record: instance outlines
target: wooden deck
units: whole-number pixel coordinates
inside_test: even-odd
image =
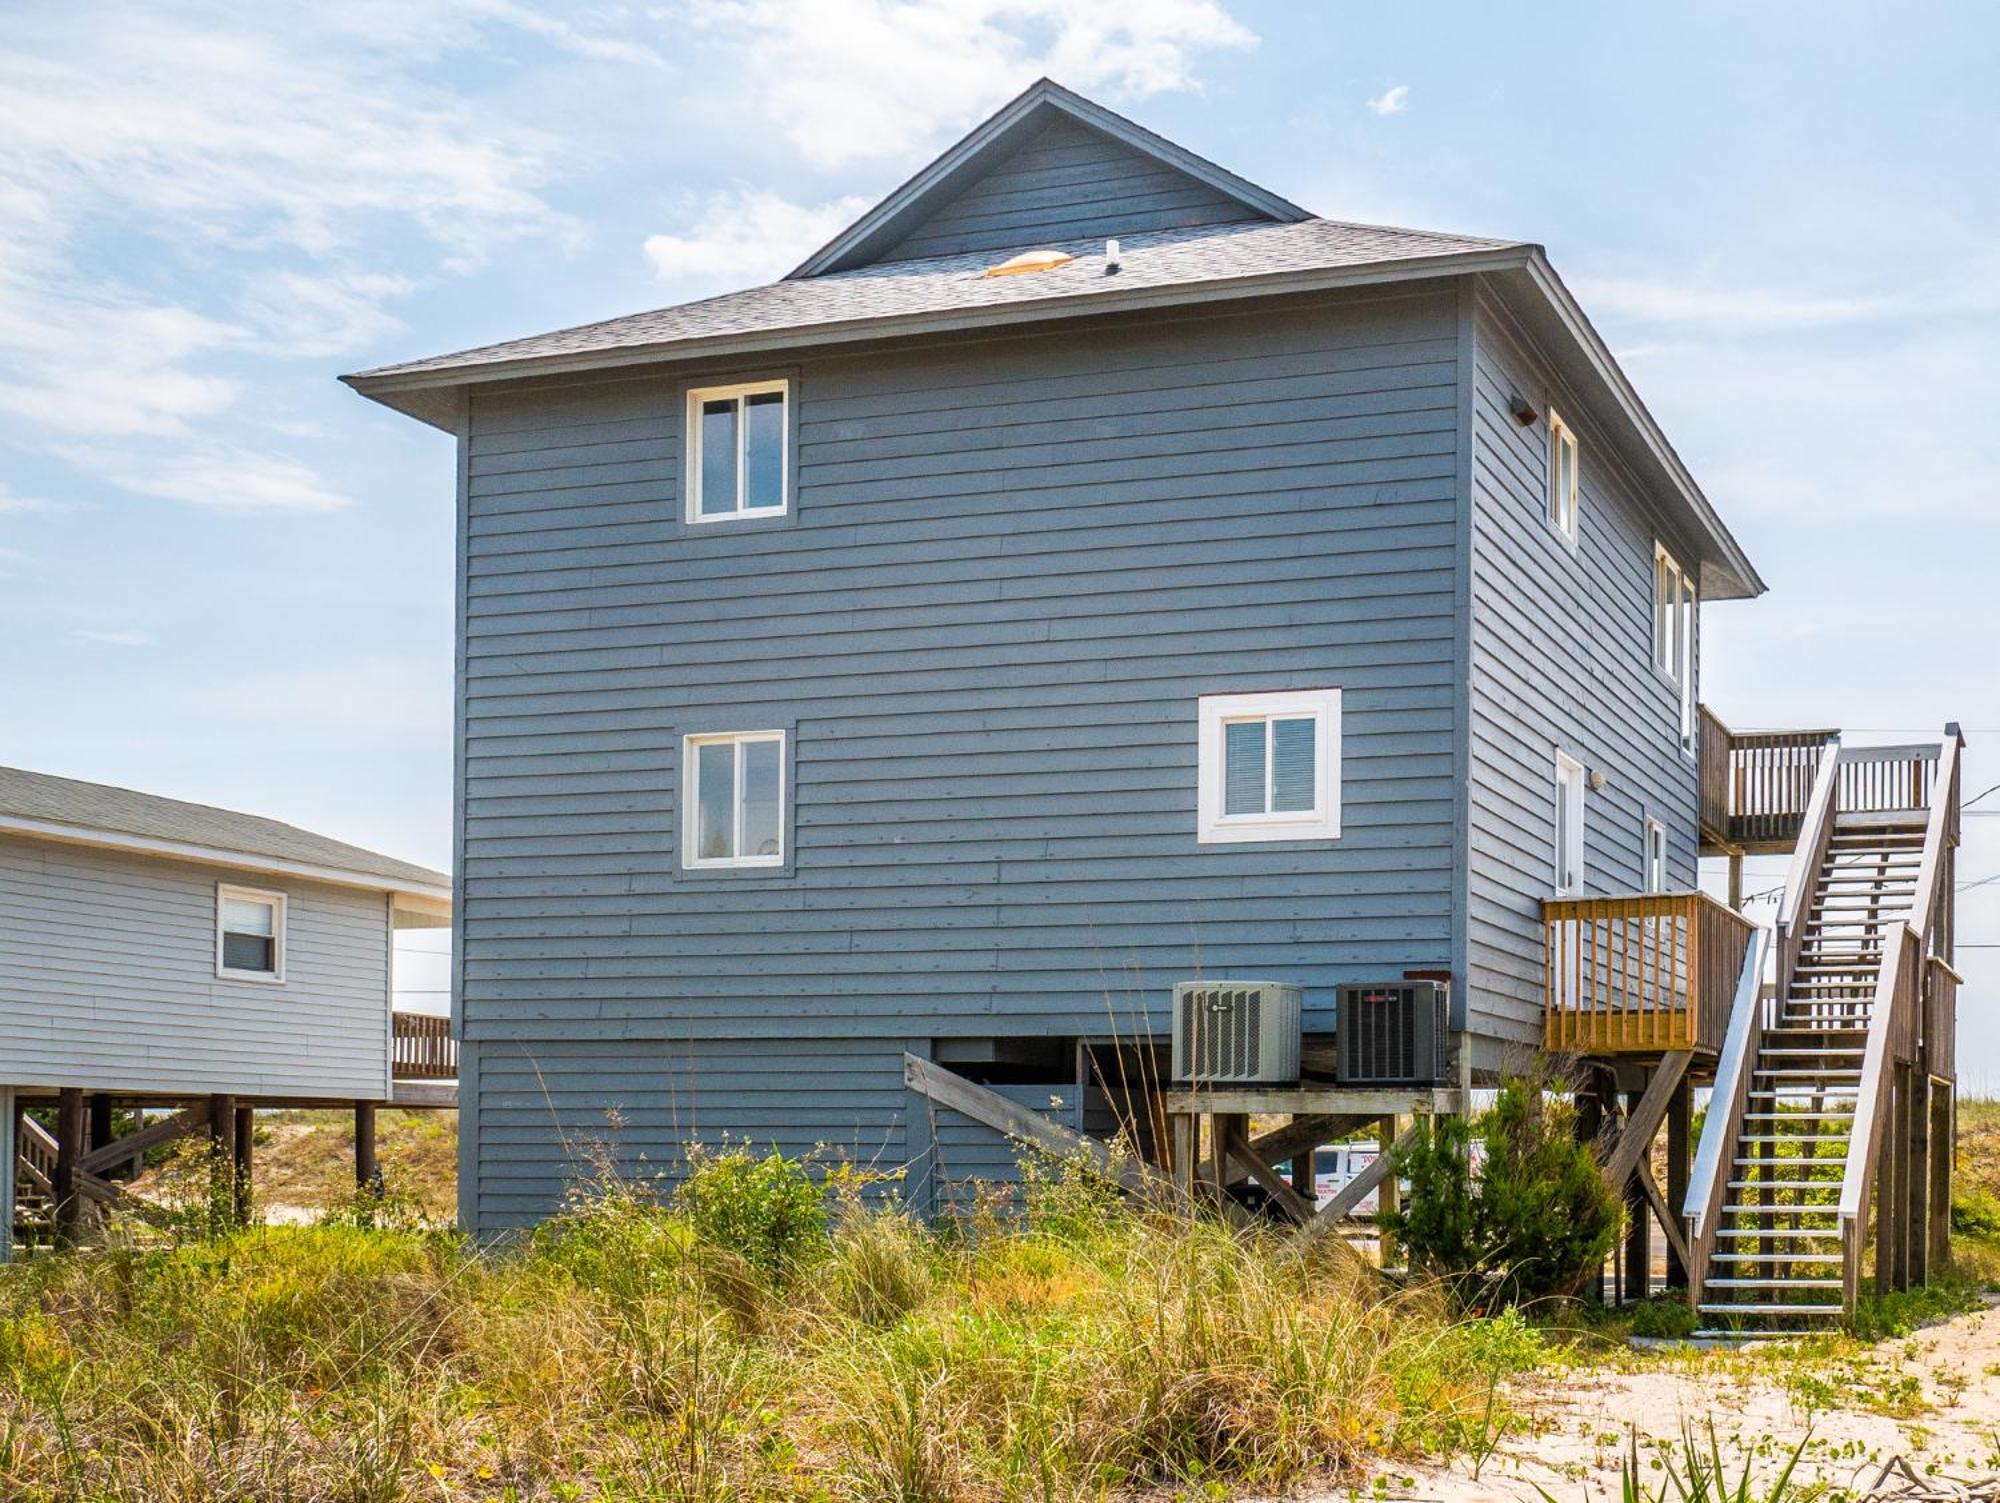
[[[449,1018],[439,1015],[398,1011],[393,1014],[392,1079],[400,1081],[456,1080],[458,1069],[456,1040],[452,1037]]]
[[[1544,1047],[1552,1052],[1587,1056],[1678,1051],[1712,1054],[1721,1047],[1753,925],[1740,914],[1699,892],[1546,900]]]
[[[1733,732],[1704,705],[1700,709],[1699,758],[1699,820],[1702,854],[1756,854],[1789,853],[1796,843],[1823,757],[1839,733],[1824,729]]]

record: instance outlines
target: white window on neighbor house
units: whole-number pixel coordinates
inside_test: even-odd
[[[1556,755],[1555,781],[1555,897],[1579,895],[1584,885],[1584,802],[1585,776],[1582,763],[1559,751]]]
[[[683,745],[684,785],[684,865],[691,868],[745,868],[782,866],[785,861],[785,732],[775,730],[686,736]]]
[[[1579,534],[1579,463],[1577,438],[1557,412],[1550,410],[1547,416],[1548,446],[1546,476],[1548,521],[1571,545],[1576,544]]]
[[[1679,692],[1680,731],[1683,747],[1693,749],[1696,724],[1695,646],[1698,599],[1692,578],[1663,547],[1656,546],[1654,621],[1654,659],[1656,668],[1674,682]]]
[[[1645,890],[1650,893],[1665,893],[1668,889],[1668,861],[1666,829],[1658,819],[1647,818],[1645,822],[1644,855]]]
[[[216,948],[216,972],[219,977],[274,982],[284,979],[286,900],[284,894],[223,884],[217,887]]]
[[[788,510],[789,466],[789,383],[783,379],[690,390],[687,399],[687,522],[699,523],[782,515]]]
[[[1202,696],[1198,716],[1197,841],[1211,843],[1337,838],[1340,830],[1340,689]]]

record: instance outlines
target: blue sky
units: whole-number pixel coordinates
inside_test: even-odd
[[[1798,4],[1352,6],[1165,0],[1140,8],[1083,0],[722,0],[541,8],[520,0],[348,0],[342,4],[0,4],[0,700],[0,761],[256,810],[438,866],[449,860],[450,440],[348,394],[334,374],[769,280],[1037,74],[1047,73],[1322,214],[1542,241],[1773,589],[1706,612],[1704,697],[1736,725],[1840,724],[1891,739],[1957,719],[1968,728],[1968,795],[2000,780],[2000,441],[2000,198],[1990,186],[2000,135],[2000,17],[1981,6]],[[1979,1005],[2000,979],[2000,950],[1967,950],[1966,1073],[2000,1087]],[[2000,874],[2000,819],[1968,818],[1961,878]],[[1962,939],[2000,947],[2000,881],[1964,895]]]

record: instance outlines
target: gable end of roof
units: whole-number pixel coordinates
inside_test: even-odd
[[[1044,77],[1030,86],[787,274],[786,281],[854,269],[897,242],[915,225],[952,200],[991,164],[1052,118],[1067,117],[1169,167],[1244,205],[1250,212],[1280,224],[1310,219],[1308,211]]]

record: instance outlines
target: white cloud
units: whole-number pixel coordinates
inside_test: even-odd
[[[864,197],[846,197],[812,208],[795,205],[768,191],[740,188],[684,203],[679,216],[690,224],[686,234],[655,234],[645,239],[643,251],[655,274],[687,295],[763,283],[779,277],[860,215],[870,204]]]
[[[692,24],[698,33],[752,60],[765,87],[759,107],[809,160],[827,165],[863,160],[907,159],[947,128],[963,128],[1043,73],[1080,90],[1104,89],[1135,98],[1194,88],[1194,56],[1205,50],[1248,48],[1257,39],[1215,0],[1159,0],[1144,6],[1111,6],[1100,0],[814,0],[687,0],[657,13],[669,25]]]
[[[307,513],[337,510],[350,504],[347,497],[327,486],[313,469],[290,457],[218,444],[200,444],[173,454],[153,455],[71,447],[57,450],[66,458],[132,492],[219,511],[242,513]]]
[[[244,295],[241,313],[259,332],[258,349],[272,354],[315,358],[346,354],[364,348],[405,328],[382,304],[408,295],[418,285],[408,278],[386,274],[355,273],[320,276],[289,270],[276,270],[259,277]]]
[[[1388,116],[1406,112],[1408,105],[1409,85],[1397,85],[1389,88],[1385,92],[1366,101],[1367,108],[1379,116]]]
[[[1887,299],[1805,295],[1744,288],[1727,288],[1635,278],[1584,278],[1577,282],[1578,297],[1592,313],[1641,323],[1718,326],[1740,330],[1828,327],[1870,320],[1898,312],[1898,304]]]
[[[80,629],[72,633],[76,640],[86,644],[136,648],[151,645],[154,640],[150,633],[133,630],[106,630]]]
[[[83,0],[80,4],[11,13],[0,71],[0,377],[0,414],[41,435],[150,442],[161,452],[93,466],[120,485],[188,500],[215,485],[250,510],[339,504],[302,466],[268,455],[233,458],[219,473],[213,434],[220,422],[255,422],[255,360],[356,352],[402,328],[389,306],[416,284],[372,261],[389,253],[408,266],[411,234],[444,272],[475,266],[505,239],[528,235],[573,239],[583,232],[542,196],[562,153],[553,141],[436,76],[430,64],[504,30],[588,59],[633,63],[657,59],[595,18],[556,20],[508,0],[361,0],[281,11],[239,0],[166,8],[133,0]]]
[[[67,509],[64,504],[40,497],[24,495],[14,491],[5,481],[0,481],[0,514],[57,511]]]

